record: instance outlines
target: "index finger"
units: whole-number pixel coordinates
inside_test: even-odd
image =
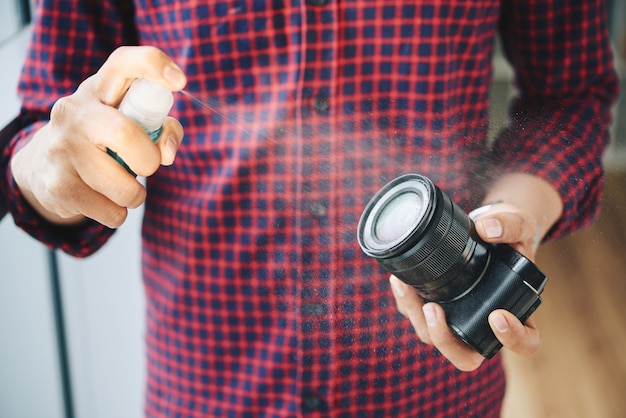
[[[481,365],[485,358],[471,347],[463,342],[453,334],[446,321],[443,309],[438,304],[430,302],[424,305],[423,310],[429,334],[433,343],[437,348],[454,366],[463,371],[473,371]]]
[[[98,98],[102,103],[112,106],[117,107],[125,93],[135,79],[145,78],[160,84],[172,91],[178,91],[184,88],[186,81],[185,75],[172,59],[159,49],[151,46],[140,46],[130,47],[126,46],[115,49],[95,75],[89,78],[85,84]]]
[[[489,315],[489,323],[495,335],[504,347],[518,354],[525,355],[531,355],[537,352],[541,347],[541,336],[532,316],[526,320],[526,324],[522,324],[513,314],[504,310],[496,310]]]

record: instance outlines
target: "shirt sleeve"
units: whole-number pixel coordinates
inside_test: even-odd
[[[603,180],[602,155],[609,139],[608,129],[611,118],[611,107],[617,95],[618,79],[614,69],[603,0],[560,1],[556,0],[515,0],[504,2],[501,19],[501,37],[505,55],[513,67],[518,95],[512,104],[508,126],[498,135],[486,161],[493,167],[489,171],[497,175],[509,172],[526,172],[539,176],[549,182],[561,195],[564,205],[564,214],[548,234],[547,239],[560,237],[589,224],[598,213]]]
[[[50,223],[37,214],[24,199],[14,181],[10,166],[11,157],[28,142],[34,133],[47,122],[52,106],[58,98],[71,94],[84,79],[96,72],[112,51],[119,46],[138,43],[133,19],[134,13],[133,3],[122,0],[96,2],[53,0],[44,0],[37,3],[30,43],[17,90],[23,104],[17,123],[20,128],[0,152],[0,214],[10,213],[17,225],[50,248],[57,248],[76,256],[87,256],[101,247],[114,231],[91,220],[75,227],[61,227]]]

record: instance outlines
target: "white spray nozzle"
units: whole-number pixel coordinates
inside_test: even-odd
[[[146,79],[137,79],[132,84],[119,106],[119,110],[142,126],[146,132],[150,133],[159,130],[172,107],[174,100],[172,92],[159,84]]]

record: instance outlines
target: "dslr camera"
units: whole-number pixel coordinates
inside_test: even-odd
[[[416,289],[425,301],[438,302],[444,309],[448,325],[458,337],[486,358],[492,358],[502,346],[488,325],[488,316],[494,309],[506,309],[524,323],[541,303],[541,297],[547,278],[532,262],[507,244],[487,244],[476,233],[474,223],[457,204],[428,178],[418,174],[406,174],[391,181],[374,196],[365,208],[358,225],[358,242],[365,254],[375,259],[389,272]]]

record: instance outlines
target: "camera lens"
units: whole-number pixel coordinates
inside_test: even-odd
[[[468,291],[480,278],[488,259],[488,251],[480,239],[474,239],[473,225],[465,213],[446,195],[426,177],[416,174],[407,174],[392,181],[377,193],[366,207],[359,223],[358,240],[364,252],[374,258],[390,272],[414,287],[428,300],[445,301],[460,297]]]

